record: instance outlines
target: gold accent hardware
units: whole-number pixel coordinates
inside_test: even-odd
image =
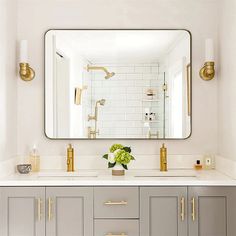
[[[96,101],[95,108],[95,110],[94,115],[88,115],[88,121],[93,120],[97,121],[98,117],[98,105],[104,106],[106,101],[105,99],[103,99]]]
[[[109,72],[105,67],[97,66],[93,66],[87,65],[87,71],[89,72],[91,70],[101,70],[105,72],[106,74],[107,75],[103,78],[108,79],[115,75],[115,73],[113,72]]]
[[[192,205],[192,212],[191,217],[192,215],[192,221],[195,221],[195,198],[193,197],[191,201]]]
[[[95,120],[96,122],[97,118],[95,115],[88,115],[88,121],[93,120]]]
[[[97,101],[96,100],[95,109],[94,115],[88,115],[88,121],[92,120],[96,121],[95,122],[94,121],[95,125],[93,130],[91,127],[88,127],[88,138],[91,139],[96,139],[97,135],[99,135],[99,130],[97,128],[98,112],[98,105],[103,106],[104,106],[106,101],[105,99],[101,99]]]
[[[99,135],[99,130],[95,131],[94,129],[93,131],[91,127],[88,127],[88,138],[91,139],[96,139],[97,135]]]
[[[37,205],[38,209],[37,214],[38,212],[38,220],[39,222],[42,218],[42,214],[41,209],[42,202],[41,198],[38,198],[37,201]]]
[[[215,75],[215,73],[214,62],[206,62],[202,68],[201,69],[199,73],[200,76],[203,80],[208,81],[213,79]]]
[[[121,201],[110,201],[104,202],[104,205],[127,205],[128,203],[128,202],[123,200]]]
[[[67,172],[74,172],[74,150],[71,144],[70,143],[67,149]]]
[[[49,196],[48,201],[48,220],[51,221],[53,216],[52,210],[53,202],[53,201]]]
[[[21,79],[25,81],[30,81],[34,79],[35,77],[35,71],[30,67],[28,63],[21,63],[19,64],[20,68],[19,73]]]
[[[87,86],[83,86],[82,88],[76,87],[75,90],[74,104],[77,105],[81,105],[81,99],[83,90],[86,90],[87,88]]]
[[[108,236],[128,236],[128,234],[124,233],[117,234],[109,233],[105,235]]]
[[[188,105],[187,103],[188,116],[192,115],[191,114],[191,66],[189,63],[186,68],[187,80],[187,97]]]
[[[167,149],[164,144],[163,142],[161,149],[160,147],[160,171],[167,171]]]
[[[181,214],[181,220],[184,221],[185,217],[185,199],[183,196],[181,199],[181,211],[180,216]]]

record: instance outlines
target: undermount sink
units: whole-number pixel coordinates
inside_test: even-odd
[[[138,178],[138,177],[142,178],[143,177],[156,177],[160,178],[171,177],[178,178],[197,177],[196,172],[189,170],[171,170],[166,172],[154,171],[148,171],[136,174],[134,174],[134,177]]]
[[[77,171],[73,172],[59,171],[46,171],[44,172],[40,172],[38,173],[38,177],[97,177],[98,175],[98,173],[93,171]]]

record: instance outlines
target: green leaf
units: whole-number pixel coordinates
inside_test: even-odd
[[[113,163],[108,162],[108,168],[112,168],[117,164],[115,163],[117,162]]]
[[[128,169],[127,165],[122,164],[122,165],[124,169],[128,170]]]
[[[132,156],[131,155],[131,160],[135,160],[136,159]]]
[[[129,153],[131,153],[131,148],[129,147],[123,147],[123,151],[124,150]]]
[[[108,154],[104,154],[106,155],[103,155],[103,158],[108,159]]]

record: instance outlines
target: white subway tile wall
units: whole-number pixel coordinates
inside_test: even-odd
[[[144,138],[148,137],[149,130],[148,123],[145,124],[145,111],[148,109],[156,114],[157,120],[149,123],[151,133],[154,134],[158,133],[161,138],[163,135],[163,94],[162,87],[164,80],[163,74],[159,73],[159,64],[134,64],[130,65],[126,64],[99,64],[99,66],[105,66],[109,72],[115,72],[116,75],[107,80],[103,77],[105,76],[104,72],[98,71],[92,71],[91,81],[89,81],[91,86],[91,98],[92,102],[87,109],[88,111],[93,112],[96,101],[104,98],[106,101],[104,106],[100,106],[98,112],[98,128],[100,132],[99,137],[102,138]],[[155,89],[157,94],[151,102],[147,101],[146,92],[149,88]],[[88,126],[93,126],[93,121],[88,122]]]

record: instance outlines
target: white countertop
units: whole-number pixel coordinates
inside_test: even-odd
[[[0,186],[236,186],[236,180],[233,179],[215,170],[202,170],[198,171],[190,170],[170,170],[164,173],[157,170],[132,170],[126,171],[126,176],[112,176],[110,171],[101,171],[89,170],[91,171],[80,170],[78,176],[72,174],[68,176],[63,176],[63,173],[59,171],[41,172],[40,175],[32,173],[27,175],[17,174],[1,178],[0,179]]]

